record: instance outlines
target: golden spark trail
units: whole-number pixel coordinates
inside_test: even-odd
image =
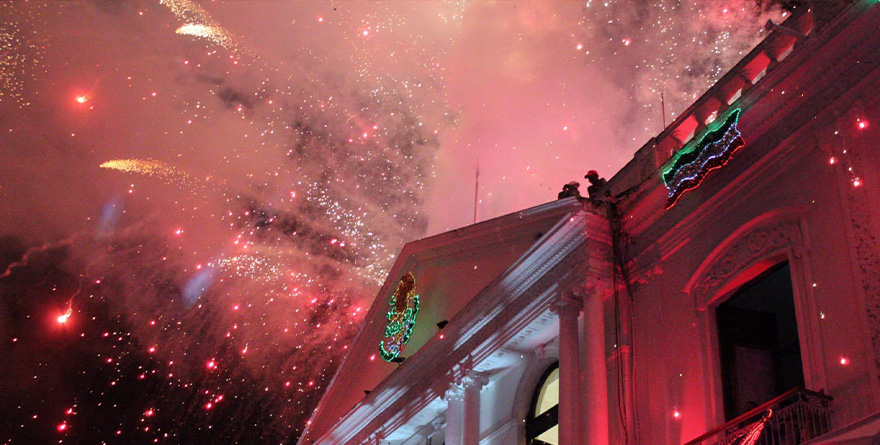
[[[212,21],[207,12],[197,4],[189,0],[160,0],[159,4],[166,6],[179,20],[187,22],[193,22],[210,25],[213,25]]]
[[[217,44],[230,51],[235,52],[239,50],[235,36],[217,23],[210,16],[208,12],[198,5],[190,0],[160,0],[160,4],[166,6],[178,19],[185,24],[177,29],[176,33],[180,35],[185,35],[207,39]]]
[[[229,50],[235,50],[236,46],[232,36],[223,28],[216,26],[197,24],[186,24],[177,29],[176,33],[180,35],[185,35],[207,39]]]
[[[174,167],[155,160],[123,159],[121,160],[111,160],[101,164],[100,168],[110,169],[128,173],[134,173],[158,178],[169,184],[175,185],[185,188],[195,188],[205,185],[196,180],[188,173]]]

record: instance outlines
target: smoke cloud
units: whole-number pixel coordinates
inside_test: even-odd
[[[476,163],[480,168],[478,218],[482,220],[552,200],[562,185],[593,168],[610,177],[645,140],[661,130],[658,94],[663,91],[670,120],[759,40],[762,21],[781,18],[783,6],[743,0],[699,6],[691,2],[364,2],[196,2],[181,0],[105,1],[0,4],[0,135],[0,353],[7,357],[0,372],[10,377],[0,400],[3,439],[28,442],[56,440],[257,443],[295,440],[326,386],[403,243],[473,222]]]

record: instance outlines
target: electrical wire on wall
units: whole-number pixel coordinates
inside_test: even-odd
[[[624,437],[624,444],[630,444],[628,422],[630,414],[635,420],[635,413],[628,413],[626,386],[633,392],[634,384],[634,366],[630,363],[629,368],[633,374],[627,380],[621,360],[622,339],[623,335],[621,323],[621,304],[618,277],[623,281],[623,285],[630,300],[623,304],[631,304],[633,296],[627,268],[628,255],[629,235],[623,228],[616,207],[618,199],[637,189],[635,187],[625,191],[619,195],[613,197],[608,191],[600,202],[605,206],[610,227],[612,246],[612,263],[613,267],[612,280],[612,285],[614,297],[615,341],[618,346],[617,383],[618,413]],[[630,351],[626,360],[631,362],[633,358],[633,343],[634,336],[632,319],[633,315],[631,309],[628,313],[630,319],[627,324],[628,346]],[[635,436],[637,431],[632,431]]]

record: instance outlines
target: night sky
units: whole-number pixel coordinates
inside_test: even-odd
[[[660,92],[665,98],[669,122],[761,39],[766,19],[783,20],[786,13],[780,2],[754,0],[704,1],[479,1],[419,2],[114,0],[32,1],[0,1],[0,377],[0,442],[5,443],[289,443],[295,441],[342,358],[403,243],[473,222],[474,174],[480,160],[480,220],[552,200],[563,184],[594,168],[610,178],[647,139],[661,131]]]

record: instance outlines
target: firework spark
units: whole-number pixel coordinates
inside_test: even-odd
[[[185,24],[176,30],[176,34],[192,36],[209,40],[217,44],[230,51],[237,52],[239,48],[236,42],[236,38],[228,31],[213,20],[207,11],[195,3],[189,0],[160,0],[160,4],[166,6],[178,19]]]
[[[197,4],[189,0],[160,0],[159,3],[165,6],[180,20],[190,22],[196,22],[207,23],[212,22],[212,20],[206,11]]]
[[[235,50],[236,46],[235,42],[231,34],[221,27],[201,24],[187,24],[180,27],[176,30],[177,34],[197,37],[209,40],[229,50]]]
[[[276,281],[281,275],[281,269],[278,265],[274,264],[270,258],[254,256],[255,255],[239,255],[230,257],[223,257],[209,264],[209,266],[218,268],[222,271],[242,277],[270,282]]]
[[[205,182],[195,178],[187,172],[170,165],[154,160],[148,159],[144,160],[136,159],[121,159],[107,161],[101,164],[100,168],[115,170],[128,173],[134,173],[158,178],[167,184],[174,185],[186,189],[197,189],[205,186]]]
[[[59,324],[66,324],[69,318],[72,314],[72,307],[69,306],[65,312],[56,319]]]
[[[38,45],[33,43],[36,39],[36,33],[28,28],[32,27],[38,21],[40,10],[39,6],[29,5],[21,6],[11,2],[2,2],[0,6],[0,17],[5,17],[0,22],[0,103],[10,100],[21,106],[26,106],[32,104],[24,95],[26,86],[34,81],[37,69],[42,63],[43,52]],[[18,20],[11,18],[15,16]]]

